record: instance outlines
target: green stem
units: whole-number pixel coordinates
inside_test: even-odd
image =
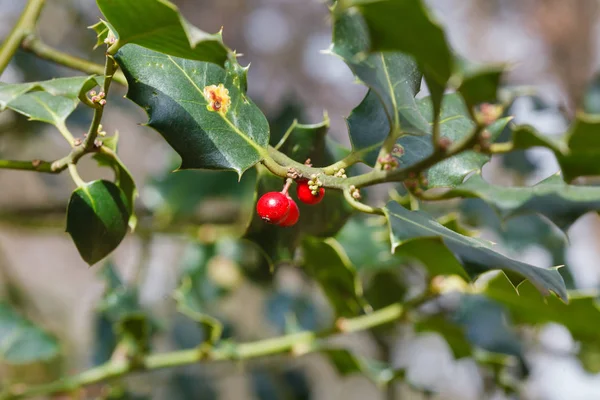
[[[336,328],[318,332],[308,331],[303,331],[279,337],[238,344],[227,343],[210,349],[191,349],[159,354],[151,354],[144,358],[142,370],[153,370],[187,365],[205,361],[245,360],[272,355],[291,352],[295,349],[302,349],[302,354],[319,350],[318,341],[323,338],[327,338],[337,333],[345,333],[362,331],[398,320],[409,308],[401,304],[393,304],[369,314],[354,318],[340,319],[336,324]],[[115,379],[133,371],[128,362],[121,360],[113,360],[75,376],[61,379],[51,383],[28,387],[10,388],[0,396],[0,400],[13,400],[58,393],[70,392],[85,386]],[[409,303],[416,306],[430,299],[429,293]]]
[[[52,162],[37,160],[28,161],[6,160],[0,160],[0,169],[8,169],[32,171],[48,173],[59,173],[67,169],[69,164],[76,164],[80,158],[89,153],[99,151],[95,148],[87,152],[80,144],[79,146],[74,147],[68,155],[62,158]]]
[[[396,303],[369,314],[353,318],[345,319],[341,318],[337,321],[336,325],[339,331],[347,333],[361,331],[399,319],[404,313],[406,309],[403,304]]]
[[[0,160],[0,169],[8,169],[21,170],[42,172],[49,173],[56,173],[59,172],[52,169],[52,162],[43,161],[39,160],[28,161],[8,160]]]
[[[381,160],[384,160],[387,155],[391,154],[396,143],[401,134],[401,131],[398,126],[397,128],[392,128],[389,133],[387,137],[384,141],[377,158],[375,169],[378,170],[382,168]]]
[[[343,192],[346,200],[352,207],[359,211],[370,214],[384,215],[383,210],[379,208],[375,208],[365,204],[353,198],[349,190],[344,190]]]
[[[104,106],[99,104],[98,104],[94,110],[93,118],[86,136],[82,144],[82,148],[87,152],[93,151],[98,133],[98,129],[103,115]],[[117,65],[112,56],[107,55],[106,57],[104,70],[103,74],[105,77],[102,89],[105,95],[105,100],[108,96],[109,90]]]
[[[80,176],[78,172],[75,164],[69,162],[68,166],[69,172],[73,181],[78,187],[82,187],[86,185],[86,183]]]
[[[109,149],[96,147],[95,142],[98,132],[98,128],[102,118],[104,106],[98,104],[94,104],[94,114],[86,137],[80,145],[75,145],[73,136],[64,124],[59,124],[57,128],[65,138],[73,147],[70,153],[66,156],[53,162],[48,162],[39,160],[27,161],[0,160],[0,169],[10,169],[25,170],[52,173],[58,173],[63,171],[69,167],[72,173],[75,164],[86,154],[100,151],[116,159],[116,155]],[[111,56],[107,56],[103,74],[106,75],[102,89],[106,97],[114,74],[116,70],[116,64]]]
[[[298,120],[296,119],[295,118],[290,126],[279,141],[274,148],[277,150],[281,148],[298,124]]]
[[[22,47],[23,49],[32,53],[38,57],[59,64],[88,74],[103,75],[104,73],[104,66],[76,57],[53,48],[47,45],[34,35],[30,35],[23,40]],[[127,83],[125,77],[122,72],[118,71],[114,75],[113,80],[120,85],[126,85]]]
[[[16,24],[5,40],[0,48],[0,76],[5,69],[19,47],[24,37],[32,32],[38,19],[45,2],[45,0],[29,0]]]
[[[55,125],[61,134],[69,144],[72,147],[74,147],[74,138],[72,134],[69,130],[64,123],[59,123]]]
[[[403,181],[413,174],[417,175],[421,172],[446,159],[452,157],[472,148],[478,143],[479,137],[485,126],[478,124],[473,133],[463,140],[447,150],[439,148],[434,148],[434,152],[428,157],[406,168],[387,171],[376,168],[369,172],[361,175],[347,178],[343,178],[327,175],[323,168],[319,168],[309,167],[303,164],[297,162],[272,147],[268,147],[268,153],[262,162],[273,174],[283,177],[287,177],[288,169],[292,168],[298,171],[304,177],[308,177],[313,174],[318,174],[321,181],[324,187],[341,190],[345,190],[353,186],[360,188],[386,182],[399,181]]]
[[[514,150],[514,144],[511,142],[506,142],[502,143],[494,143],[490,145],[489,152],[491,154],[501,154],[510,152]]]
[[[456,144],[447,151],[438,148],[428,157],[406,168],[388,171],[374,170],[368,173],[346,179],[346,184],[356,186],[357,188],[374,185],[385,182],[400,181],[404,181],[412,175],[417,175],[421,172],[448,158],[455,156],[463,152],[471,149],[478,143],[479,137],[485,126],[478,124],[473,133],[462,141]]]
[[[440,113],[438,112],[439,113],[434,113],[432,125],[432,140],[431,138],[433,148],[435,148],[439,147],[440,131]]]
[[[347,168],[361,161],[361,153],[353,151],[341,160],[329,166],[322,168],[322,169],[325,174],[332,175],[336,173],[339,170],[343,168]]]

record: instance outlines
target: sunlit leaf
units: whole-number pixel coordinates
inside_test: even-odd
[[[240,175],[263,158],[269,139],[269,128],[265,117],[255,104],[235,84],[233,76],[215,64],[178,58],[148,50],[135,45],[127,45],[116,54],[116,58],[123,70],[129,84],[127,97],[146,110],[149,117],[148,125],[158,131],[165,139],[182,157],[182,169],[194,168],[207,169],[234,170]],[[231,101],[226,112],[209,110],[204,93],[205,86],[224,84]],[[223,100],[223,108],[227,101]]]

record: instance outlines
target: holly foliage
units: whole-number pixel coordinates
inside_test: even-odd
[[[494,372],[497,386],[507,391],[518,390],[499,375],[516,360],[524,367],[513,377],[518,380],[527,374],[522,328],[550,323],[562,324],[580,344],[579,356],[590,369],[600,342],[592,324],[600,315],[595,293],[584,294],[573,290],[561,253],[551,265],[535,266],[509,255],[510,239],[497,245],[478,237],[472,228],[491,228],[507,239],[518,237],[515,220],[527,226],[519,246],[533,243],[564,252],[566,230],[584,214],[600,211],[600,189],[579,178],[599,176],[600,116],[580,112],[560,140],[551,139],[531,127],[514,124],[508,107],[497,99],[505,68],[498,66],[473,66],[456,53],[423,0],[336,0],[329,9],[332,25],[332,56],[340,57],[368,92],[347,117],[349,149],[330,136],[327,113],[321,123],[308,124],[301,115],[268,117],[247,93],[247,66],[240,64],[238,54],[223,43],[221,32],[207,33],[189,23],[169,0],[96,0],[103,19],[92,27],[106,59],[102,75],[82,68],[89,75],[15,84],[0,83],[0,111],[21,113],[30,120],[52,125],[67,141],[65,156],[56,160],[0,160],[0,167],[44,173],[69,172],[75,186],[66,208],[66,229],[83,261],[101,272],[107,286],[95,318],[98,342],[93,370],[45,384],[30,384],[20,368],[37,364],[47,367],[62,355],[58,340],[3,302],[0,308],[0,360],[12,373],[0,399],[15,399],[44,394],[72,392],[91,384],[112,382],[109,398],[133,398],[119,377],[132,372],[217,360],[245,360],[282,353],[292,357],[317,352],[342,376],[360,373],[383,388],[401,380],[420,392],[429,389],[416,386],[387,360],[372,359],[329,344],[329,336],[367,330],[377,338],[402,322],[419,334],[434,332],[446,340],[456,358],[473,357],[482,368]],[[157,232],[179,235],[186,244],[181,266],[173,265],[179,284],[170,299],[178,313],[172,330],[140,304],[139,288],[122,280],[110,257],[126,236],[140,236],[147,245]],[[112,106],[111,85],[126,84],[128,99],[146,112],[145,134],[161,137],[178,155],[169,171],[146,182],[136,182],[118,153],[118,136],[102,131],[103,110]],[[489,182],[482,170],[492,157],[538,147],[551,150],[561,170],[533,185],[506,187]],[[248,341],[216,306],[238,288],[240,281],[250,281],[268,293],[267,316],[279,336]],[[325,189],[324,199],[316,204],[299,203],[300,219],[294,226],[284,227],[268,223],[254,209],[263,194],[280,190],[294,201],[297,182],[307,182],[313,191]],[[288,381],[303,382],[304,375],[292,369],[289,375],[258,369],[251,372],[256,392],[289,393]],[[300,273],[307,287],[318,289],[327,305],[323,313],[308,289],[293,294],[277,292],[273,276],[289,267]],[[78,174],[78,161],[90,155],[114,172],[114,178],[86,181]],[[70,132],[70,117],[78,107],[93,111],[86,136],[77,137]],[[153,353],[153,339],[169,331],[177,349],[170,353]],[[35,19],[24,18],[10,35],[25,46],[30,39],[22,32],[35,27]],[[385,199],[372,200],[370,187],[391,182],[395,188]],[[173,378],[182,395],[198,398],[184,373]],[[136,185],[142,185],[154,194],[142,211]],[[35,14],[44,2],[31,0],[24,11]],[[494,333],[484,337],[472,333],[483,323]],[[180,324],[194,334],[178,336]]]

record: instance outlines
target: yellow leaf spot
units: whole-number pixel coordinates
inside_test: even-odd
[[[231,100],[229,96],[229,92],[227,88],[222,84],[217,85],[212,85],[204,87],[204,95],[208,103],[207,108],[210,111],[214,111],[219,112],[223,114],[227,113]]]

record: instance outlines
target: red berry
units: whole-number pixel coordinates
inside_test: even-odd
[[[290,206],[289,212],[287,216],[283,221],[278,224],[283,227],[287,227],[295,225],[299,219],[299,215],[300,215],[299,209],[296,203],[292,198],[288,197],[289,202]]]
[[[310,189],[307,181],[300,181],[297,185],[297,195],[298,199],[304,203],[312,205],[320,202],[324,198],[325,189],[320,186],[317,192],[317,195],[313,195],[311,189]]]
[[[259,216],[266,222],[274,224],[278,224],[285,220],[290,210],[290,202],[287,196],[279,192],[268,192],[261,197],[257,203],[256,209]]]

